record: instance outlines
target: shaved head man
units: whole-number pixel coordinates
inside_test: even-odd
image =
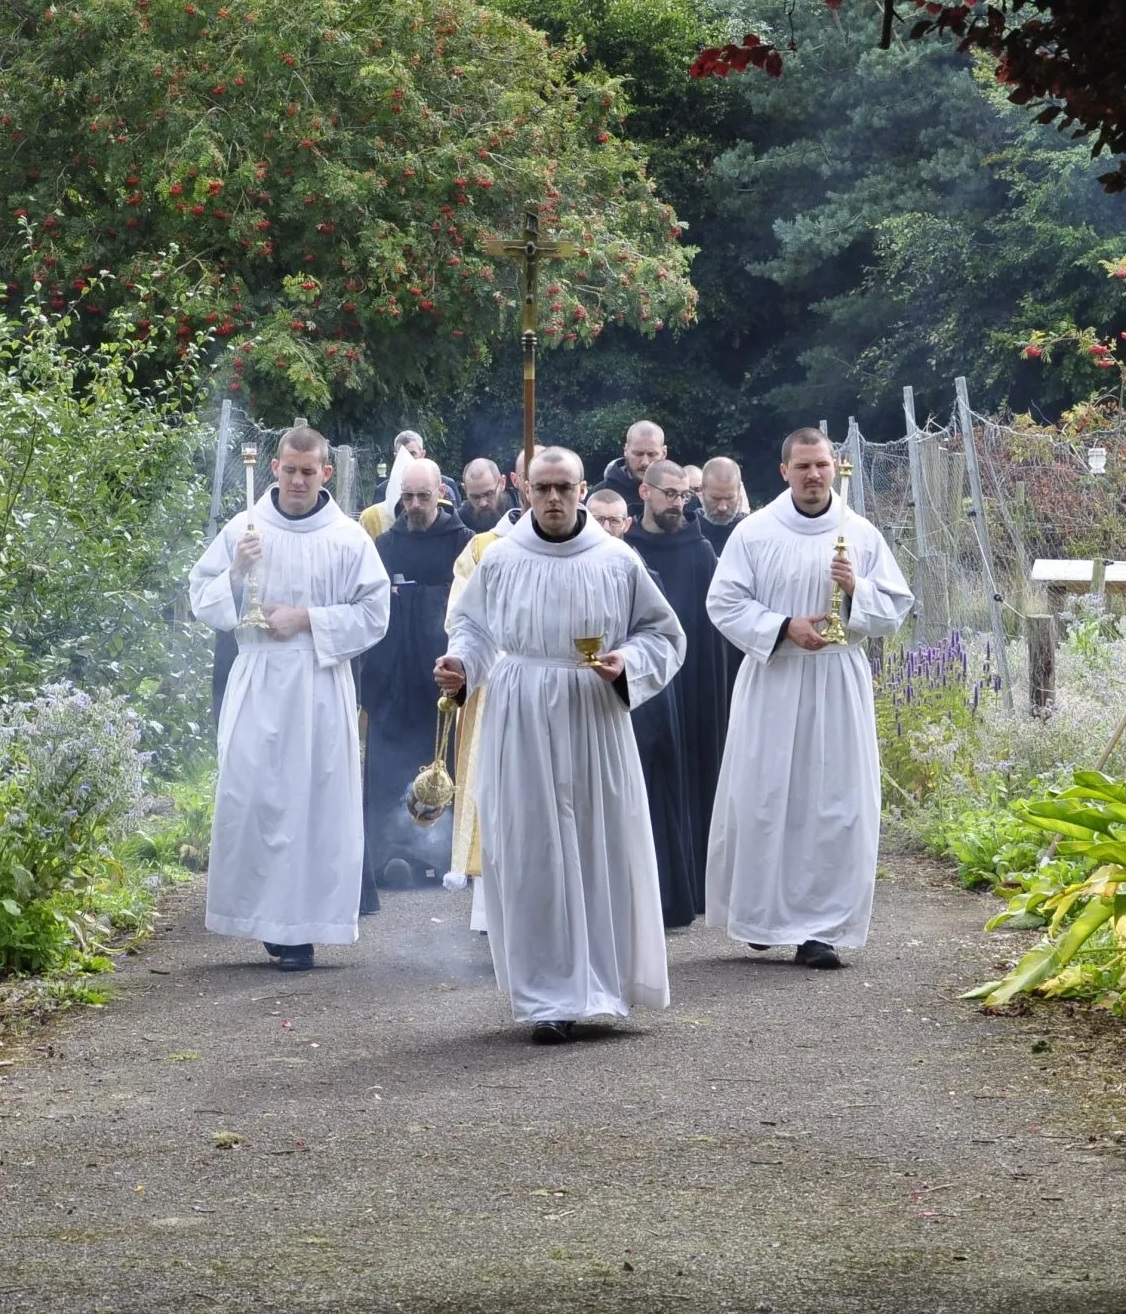
[[[592,492],[587,501],[587,507],[592,517],[612,536],[622,539],[632,523],[632,519],[629,515],[625,501],[620,494],[608,489]]]
[[[505,479],[495,461],[485,458],[478,458],[468,463],[463,472],[462,480],[465,496],[459,512],[461,519],[475,532],[484,532],[494,527],[508,506],[506,494]]]
[[[438,502],[442,489],[441,473],[437,464],[425,457],[414,461],[403,475],[401,490],[401,500],[408,527],[413,532],[425,531],[436,521],[439,509]]]
[[[477,797],[489,942],[497,983],[510,998],[514,1020],[525,1024],[534,1044],[568,1043],[576,1025],[598,1016],[624,1017],[635,1003],[662,1009],[668,1004],[667,973],[657,871],[645,787],[629,713],[664,688],[683,660],[686,639],[673,613],[634,551],[599,528],[582,506],[583,466],[575,452],[550,447],[530,461],[526,481],[532,509],[486,552],[451,614],[448,652],[435,663],[435,681],[450,696],[489,683],[481,719]],[[585,660],[575,641],[591,640],[598,660]]]
[[[708,461],[703,468],[700,495],[701,510],[700,525],[702,532],[712,545],[717,555],[721,554],[737,524],[746,517],[740,509],[742,494],[742,480],[740,468],[734,460],[726,457],[715,457]]]
[[[428,671],[445,646],[445,618],[455,562],[473,534],[444,500],[444,483],[438,464],[425,457],[412,460],[401,476],[400,514],[376,540],[375,547],[393,584],[389,627],[384,641],[363,656],[360,700],[367,714],[367,749],[364,761],[365,860],[360,909],[365,915],[379,908],[378,886],[428,885],[448,868],[452,841],[452,818],[444,816],[427,828],[403,823],[403,799],[421,764],[430,760],[434,750],[434,695]]]
[[[623,457],[611,463],[606,469],[603,480],[592,491],[609,489],[618,493],[623,497],[631,514],[640,515],[640,485],[649,467],[655,462],[666,460],[667,450],[664,432],[658,424],[648,420],[639,420],[630,426],[626,435]]]

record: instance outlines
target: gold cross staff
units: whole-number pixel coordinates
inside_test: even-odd
[[[523,436],[525,477],[529,470],[535,443],[535,368],[538,314],[537,287],[538,263],[541,258],[562,258],[576,254],[576,244],[570,241],[542,242],[538,240],[539,217],[537,211],[525,211],[525,225],[522,239],[505,241],[496,239],[487,240],[483,246],[490,255],[505,256],[523,261],[523,301],[522,324],[524,397],[524,419]]]

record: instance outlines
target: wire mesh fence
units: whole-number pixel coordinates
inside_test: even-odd
[[[246,507],[248,494],[247,477],[248,463],[253,469],[253,494],[256,499],[274,482],[270,463],[276,456],[280,440],[289,427],[271,429],[260,425],[253,417],[226,401],[223,407],[217,432],[212,471],[208,537],[212,538],[223,524]],[[342,444],[329,449],[334,472],[328,486],[342,510],[354,517],[370,502],[380,477],[386,474],[386,463],[379,453]]]
[[[868,443],[854,420],[840,449],[853,461],[850,504],[883,532],[913,586],[917,599],[908,640],[915,644],[935,644],[952,630],[991,632],[1000,645],[1024,633],[1029,616],[1064,613],[1073,599],[1094,587],[1100,604],[1117,608],[1126,596],[1126,564],[1104,571],[1102,565],[1124,555],[1122,527],[1126,510],[1126,426],[1120,421],[1073,432],[1034,424],[1022,416],[1006,421],[972,412],[962,379],[956,381],[957,400],[948,423],[915,423],[910,388],[904,392],[905,437],[888,443]],[[209,534],[246,506],[247,491],[243,444],[255,444],[254,497],[260,496],[272,480],[270,464],[284,430],[264,428],[251,416],[225,401],[214,456]],[[335,471],[329,487],[346,513],[355,516],[373,500],[388,457],[370,448],[343,444],[331,450]]]
[[[1092,428],[1075,435],[1029,423],[1025,417],[1007,421],[974,413],[968,404],[943,425],[931,421],[916,428],[908,417],[906,437],[884,444],[868,443],[857,429],[844,444],[855,465],[851,502],[882,530],[916,591],[915,634],[919,642],[934,642],[952,629],[990,630],[998,610],[1005,635],[1015,638],[1029,615],[1058,612],[1100,576],[1093,563],[1111,562],[1123,555],[1122,515],[1126,507],[1126,435],[1121,427]],[[1118,584],[1113,570],[1105,575],[1104,593],[1113,605]]]

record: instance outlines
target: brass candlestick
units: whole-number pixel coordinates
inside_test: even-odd
[[[605,637],[601,635],[574,639],[575,648],[582,654],[582,659],[579,665],[584,667],[601,668],[606,664],[597,659],[597,655],[602,649]]]
[[[434,825],[454,800],[455,786],[446,765],[449,739],[457,706],[456,699],[444,694],[438,700],[438,720],[434,761],[417,774],[408,792],[406,804],[409,815],[419,826],[428,827]]]
[[[270,629],[269,621],[261,607],[258,596],[257,568],[252,567],[245,578],[246,610],[239,624],[239,629]],[[247,516],[247,532],[253,532],[253,510],[255,502],[254,475],[257,459],[257,445],[252,441],[242,443],[241,453],[245,469],[246,481]]]
[[[847,645],[848,637],[842,621],[843,589],[839,583],[834,583],[828,623],[822,635],[827,642],[840,645]],[[834,550],[838,559],[842,559],[847,553],[847,545],[844,535],[845,520],[847,513],[848,490],[852,469],[851,463],[846,460],[839,465],[840,483],[839,495],[841,500],[839,531]]]

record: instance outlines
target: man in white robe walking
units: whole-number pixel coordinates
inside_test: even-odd
[[[812,968],[840,968],[839,949],[862,946],[867,938],[877,865],[881,793],[871,674],[863,639],[894,634],[913,603],[911,592],[883,537],[871,523],[849,510],[843,522],[848,556],[833,553],[841,522],[841,501],[832,486],[836,471],[833,449],[819,429],[802,428],[789,435],[783,443],[781,473],[789,489],[738,524],[723,553],[708,592],[707,608],[714,625],[745,655],[735,684],[727,738],[711,823],[707,870],[706,921],[757,950],[796,943],[796,963]],[[834,585],[840,586],[847,644],[832,644],[823,635]]]
[[[444,692],[458,694],[488,681],[489,693],[482,718],[477,780],[482,864],[490,944],[499,987],[510,997],[514,1020],[530,1023],[537,1044],[567,1041],[575,1021],[602,1015],[625,1016],[632,1005],[666,1008],[669,994],[658,875],[640,763],[629,712],[668,683],[683,661],[686,640],[675,615],[635,554],[597,525],[580,504],[585,489],[581,460],[571,451],[550,447],[530,462],[527,489],[532,511],[486,552],[451,615],[449,651],[435,666],[435,678]],[[599,665],[584,665],[575,644],[578,638],[600,638]]]
[[[221,934],[262,940],[282,971],[311,969],[315,943],[348,944],[356,940],[363,853],[363,827],[356,699],[350,660],[381,640],[388,624],[390,581],[369,536],[339,509],[323,485],[331,475],[327,440],[315,430],[299,427],[284,434],[271,469],[277,481],[254,505],[254,532],[248,532],[246,511],[233,518],[190,572],[190,596],[194,615],[217,630],[236,630],[240,648],[226,687],[219,719],[219,774],[209,861],[206,927]],[[241,627],[249,571],[254,570],[268,629]]]

